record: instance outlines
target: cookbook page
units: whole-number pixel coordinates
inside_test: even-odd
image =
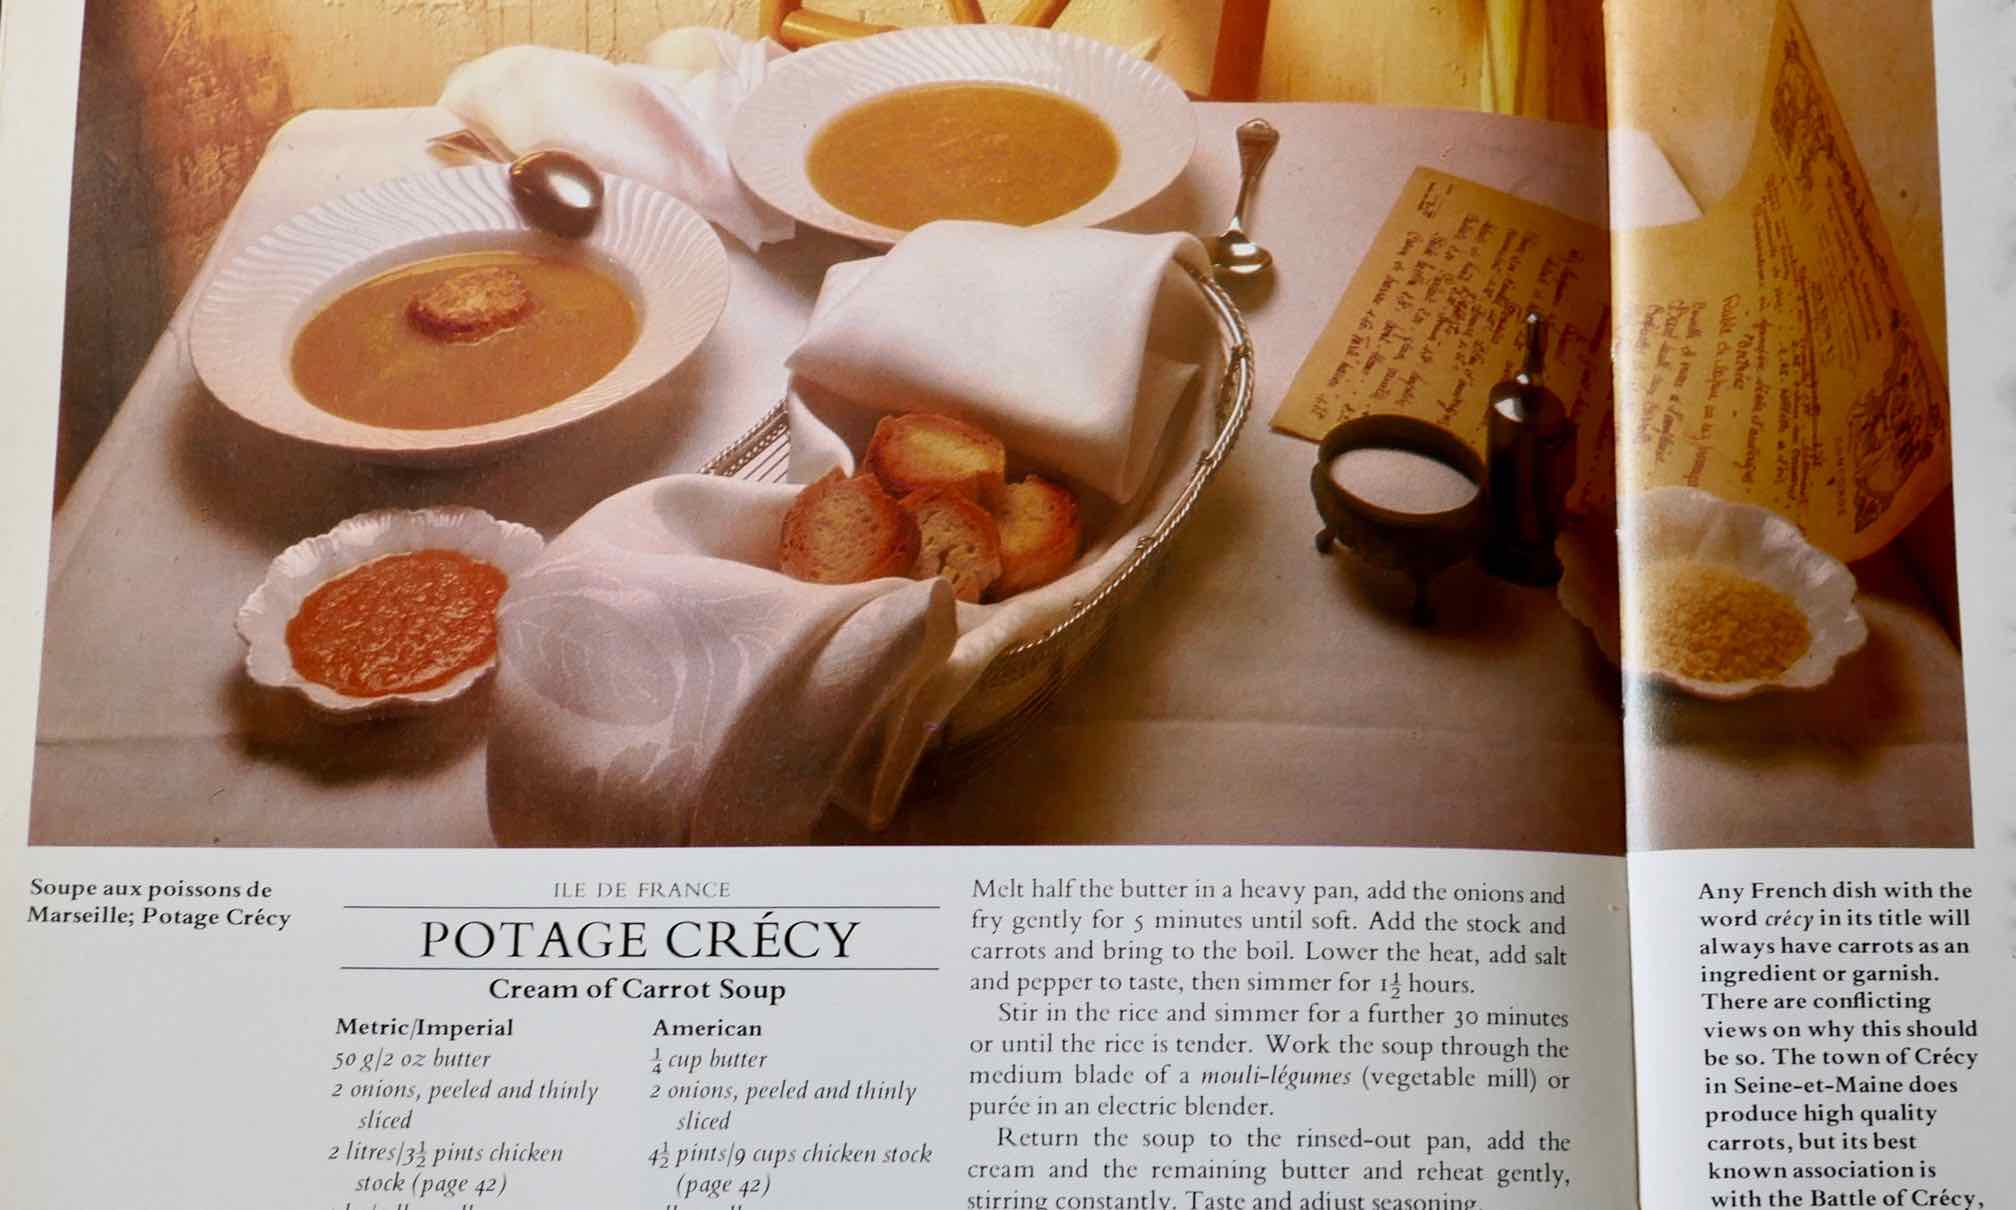
[[[1568,603],[1552,534],[1606,510],[1608,150],[1585,85],[1602,77],[1600,27],[1562,6],[1519,22],[1413,5],[1275,7],[1244,63],[1265,101],[1218,91],[1252,6],[1084,2],[948,24],[933,5],[867,6],[902,31],[783,50],[852,27],[793,6],[295,5],[108,0],[6,8],[0,125],[10,180],[54,183],[35,226],[10,224],[8,281],[28,283],[5,359],[22,436],[10,527],[33,552],[6,632],[22,664],[0,855],[5,1170],[20,1205],[335,1208],[944,1204],[1031,1210],[1508,1210],[1629,1204],[1635,1187],[1619,678],[1586,610]],[[1302,92],[1307,65],[1381,46],[1352,86]],[[1631,193],[1635,214],[1693,213],[1671,172]]]
[[[1942,202],[1979,188],[1979,142],[1949,142],[1949,118],[1981,105],[1966,20],[1936,27],[1931,5],[1785,0],[1772,4],[1634,6],[1611,25],[1613,122],[1651,135],[1702,202],[1698,219],[1615,234],[1621,577],[1641,1196],[1646,1206],[1991,1206],[2004,1165],[1988,1144],[2007,1135],[2010,1053],[2000,993],[2008,981],[2008,793],[1968,759],[1998,750],[2008,718],[1966,691],[2007,658],[2006,635],[1961,578],[2000,558],[1976,528],[1955,557],[1955,517],[1984,518],[2001,508],[1999,484],[1954,479],[1955,452],[1996,437],[1999,407],[1979,382],[1949,375],[1948,323],[1982,304],[1948,288],[1946,270],[1985,255],[1979,227],[1941,230]]]

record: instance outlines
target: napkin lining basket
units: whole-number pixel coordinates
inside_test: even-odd
[[[912,778],[913,792],[954,784],[1007,744],[1040,713],[1104,635],[1118,613],[1136,598],[1165,555],[1169,541],[1187,520],[1200,492],[1222,466],[1247,418],[1254,390],[1254,353],[1242,315],[1226,291],[1206,275],[1185,265],[1222,331],[1224,364],[1213,405],[1215,426],[1210,444],[1197,458],[1184,488],[1145,534],[1136,539],[1134,552],[1050,630],[1003,648],[949,716]],[[705,473],[761,482],[784,482],[789,468],[788,421],[781,402],[754,427],[700,468]]]

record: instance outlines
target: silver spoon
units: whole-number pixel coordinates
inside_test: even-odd
[[[1218,276],[1233,278],[1249,278],[1268,272],[1273,259],[1268,250],[1254,243],[1244,230],[1244,217],[1256,185],[1279,140],[1279,133],[1267,121],[1255,119],[1242,124],[1237,131],[1241,170],[1241,184],[1232,219],[1226,231],[1209,241],[1210,258]]]
[[[601,175],[582,158],[558,149],[531,152],[513,161],[508,170],[509,191],[519,212],[534,226],[566,238],[580,238],[593,231],[602,210],[604,191]]]

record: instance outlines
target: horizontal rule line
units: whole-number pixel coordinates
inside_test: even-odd
[[[811,971],[871,972],[935,972],[941,968],[934,966],[615,966],[586,966],[564,967],[542,966],[437,966],[415,965],[344,965],[337,969],[348,971],[493,972],[533,972],[552,975],[578,973],[701,972],[726,971],[804,972]]]
[[[343,910],[429,911],[546,911],[630,909],[643,911],[662,910],[686,911],[709,910],[744,911],[793,910],[868,911],[933,911],[942,909],[942,905],[932,904],[782,905],[680,904],[648,904],[614,902],[610,903],[585,904],[490,905],[404,904],[345,904]]]

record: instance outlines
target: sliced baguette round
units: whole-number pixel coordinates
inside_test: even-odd
[[[887,415],[879,419],[864,460],[866,467],[890,494],[899,498],[930,488],[948,488],[978,502],[989,503],[1005,481],[1006,454],[1002,442],[984,430],[947,416],[930,413]]]
[[[801,580],[831,584],[855,583],[887,576],[908,576],[919,549],[918,523],[869,476],[844,477],[837,469],[803,489],[786,514],[782,524],[779,565],[783,572]]]
[[[910,573],[912,579],[945,578],[952,584],[956,599],[975,603],[1002,572],[1002,561],[997,524],[985,509],[948,487],[938,487],[915,492],[902,499],[901,507],[915,518],[920,536],[919,553]]]
[[[1069,489],[1032,474],[1017,483],[1007,485],[997,494],[994,514],[999,534],[1002,571],[989,590],[994,601],[1050,582],[1068,570],[1077,557],[1082,538],[1076,498]]]
[[[514,271],[501,265],[476,268],[449,276],[410,300],[406,314],[413,325],[438,340],[460,342],[480,340],[527,317],[534,308],[534,301],[523,279]]]

